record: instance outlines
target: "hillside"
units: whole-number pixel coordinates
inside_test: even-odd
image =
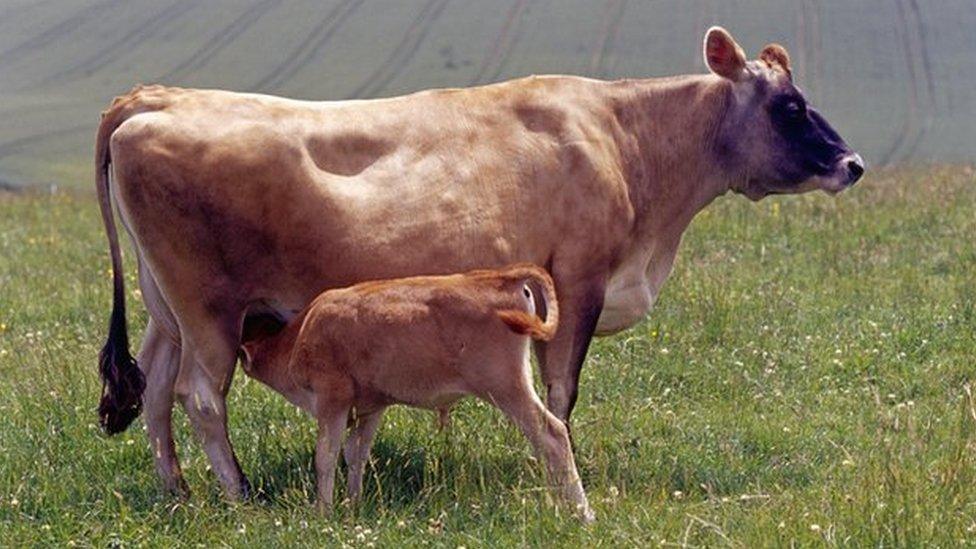
[[[535,73],[575,73],[607,78],[648,76],[704,71],[699,52],[702,32],[713,23],[731,29],[751,56],[767,41],[781,41],[792,53],[799,83],[846,138],[874,165],[903,161],[970,161],[974,159],[976,44],[976,5],[967,0],[894,0],[883,2],[739,0],[735,1],[539,0],[328,0],[8,0],[0,2],[0,186],[31,184],[90,185],[90,149],[98,114],[114,96],[141,82],[257,91],[312,99],[330,99],[392,95],[430,87],[471,85]]]

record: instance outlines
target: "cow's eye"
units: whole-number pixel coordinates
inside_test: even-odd
[[[802,102],[793,100],[786,103],[785,108],[786,115],[791,119],[795,120],[799,120],[804,116],[806,111],[805,106]]]

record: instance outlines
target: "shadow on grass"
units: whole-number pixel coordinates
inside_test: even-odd
[[[511,454],[492,458],[487,464],[482,456],[453,451],[450,440],[439,438],[407,445],[400,441],[379,436],[373,446],[363,483],[362,509],[379,508],[394,510],[416,506],[435,493],[456,493],[463,482],[476,490],[478,486],[477,474],[472,471],[482,468],[490,470],[492,485],[503,489],[516,483],[520,474],[525,472],[528,464]],[[250,471],[252,483],[258,495],[257,501],[274,506],[294,503],[295,492],[304,493],[305,504],[314,505],[316,480],[314,466],[314,453],[312,448],[266,460],[259,470]],[[341,458],[336,480],[336,501],[340,502],[346,498],[345,475],[346,467]]]

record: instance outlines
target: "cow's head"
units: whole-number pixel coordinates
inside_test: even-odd
[[[704,43],[705,62],[712,72],[730,83],[731,92],[723,121],[716,137],[716,150],[723,167],[738,177],[731,189],[756,200],[771,194],[800,193],[818,189],[833,193],[839,192],[854,184],[864,172],[864,164],[860,156],[853,151],[818,112],[810,106],[799,89],[794,85],[788,53],[778,44],[767,45],[756,60],[747,61],[742,49],[725,29],[714,27],[707,32]]]

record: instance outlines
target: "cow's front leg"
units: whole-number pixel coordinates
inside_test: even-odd
[[[228,437],[226,399],[236,362],[236,343],[226,330],[189,330],[181,327],[182,349],[176,392],[196,432],[228,498],[234,500],[249,497],[250,486],[234,453]],[[192,339],[188,333],[196,333]]]
[[[537,344],[535,348],[541,371],[541,376],[547,391],[547,408],[556,416],[568,424],[569,418],[577,399],[580,372],[584,361],[602,309],[604,293],[603,280],[585,285],[581,288],[569,288],[559,295],[560,320],[557,332],[552,340],[546,343]]]

